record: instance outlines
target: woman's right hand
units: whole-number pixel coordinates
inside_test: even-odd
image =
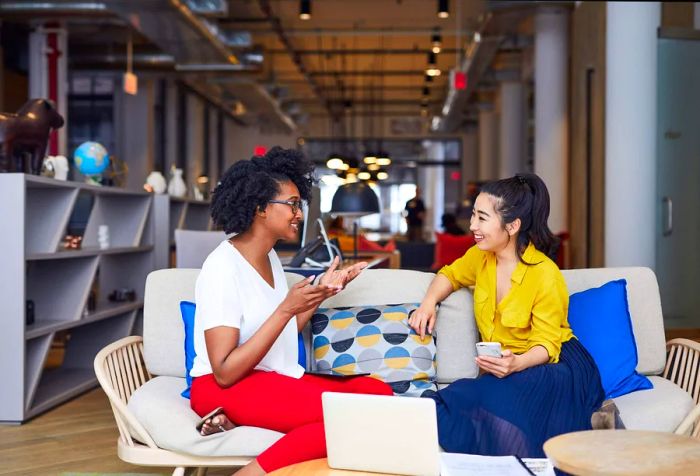
[[[326,299],[338,293],[341,290],[334,286],[320,285],[312,285],[315,276],[310,276],[297,283],[290,288],[287,295],[280,305],[280,309],[291,317],[317,307]]]
[[[432,334],[436,318],[436,305],[425,301],[423,301],[419,307],[409,318],[408,321],[409,326],[420,336],[421,340],[424,338],[427,330],[427,334]]]

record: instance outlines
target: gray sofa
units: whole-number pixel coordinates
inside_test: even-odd
[[[121,399],[129,401],[123,409],[113,405],[122,436],[119,442],[120,456],[127,461],[143,465],[145,460],[130,456],[139,445],[162,453],[153,464],[167,465],[165,454],[194,456],[199,463],[177,463],[183,466],[217,465],[220,457],[236,456],[241,463],[258,454],[279,438],[282,434],[269,430],[243,426],[227,432],[203,437],[194,429],[199,417],[189,408],[189,401],[179,395],[185,386],[184,373],[183,329],[179,308],[179,300],[193,300],[197,269],[169,269],[151,272],[146,283],[144,315],[143,360],[150,375],[129,395]],[[615,399],[626,428],[674,432],[695,406],[693,398],[680,387],[660,376],[666,363],[666,350],[658,287],[654,274],[647,268],[571,269],[563,272],[571,293],[598,286],[613,279],[626,278],[628,283],[628,297],[639,356],[638,371],[649,376],[654,384],[654,389],[632,393]],[[472,313],[472,298],[469,290],[464,289],[452,294],[440,307],[436,326],[437,344],[437,377],[439,385],[446,386],[457,379],[477,376],[474,343],[479,340]],[[434,274],[407,270],[370,269],[365,271],[340,294],[325,301],[324,307],[367,305],[420,301],[433,278]],[[287,274],[290,285],[301,277]]]

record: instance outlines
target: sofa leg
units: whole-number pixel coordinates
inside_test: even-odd
[[[178,467],[173,471],[172,476],[185,476],[185,468],[183,467]]]
[[[199,467],[196,469],[195,476],[206,476],[208,468],[206,467]]]

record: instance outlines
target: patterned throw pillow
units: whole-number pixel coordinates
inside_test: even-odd
[[[319,308],[311,320],[313,357],[312,370],[332,370],[337,373],[348,374],[368,372],[374,377],[389,384],[396,395],[409,396],[422,396],[436,391],[436,349],[434,337],[426,335],[422,340],[407,324],[408,317],[419,307],[419,303],[391,305],[333,308]]]

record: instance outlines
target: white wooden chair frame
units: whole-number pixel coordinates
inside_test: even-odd
[[[135,391],[152,377],[146,368],[143,357],[143,339],[139,336],[130,336],[121,339],[103,348],[95,357],[94,368],[99,383],[109,399],[120,435],[117,444],[117,452],[120,459],[131,464],[145,466],[174,467],[173,476],[183,476],[187,468],[196,468],[196,476],[205,476],[208,467],[238,467],[246,465],[253,458],[247,457],[207,457],[185,454],[159,448],[142,425],[127,407],[127,403]]]
[[[118,455],[121,460],[137,465],[175,467],[173,476],[184,476],[186,468],[196,468],[196,476],[204,476],[208,467],[236,467],[245,465],[252,459],[247,457],[204,457],[185,454],[159,448],[147,432],[127,407],[127,403],[134,392],[152,377],[145,366],[143,358],[143,342],[141,336],[130,336],[108,345],[97,354],[93,365],[98,381],[109,399],[120,435],[118,442]],[[662,376],[675,383],[691,395],[696,405],[675,430],[675,434],[687,434],[696,438],[700,438],[700,389],[700,344],[690,339],[671,339],[667,344],[667,362]]]
[[[673,433],[691,436],[700,439],[700,404],[700,343],[685,338],[676,338],[667,342],[667,356],[666,365],[662,376],[674,383],[690,394],[694,401],[695,406]]]

